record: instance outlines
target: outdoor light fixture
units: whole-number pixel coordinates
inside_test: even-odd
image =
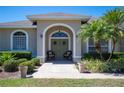
[[[42,38],[43,36],[41,33],[40,37]]]

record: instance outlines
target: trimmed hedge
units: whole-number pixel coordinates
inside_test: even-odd
[[[20,63],[21,63],[29,61],[25,58],[20,58],[22,59],[18,59],[17,61],[18,67]]]
[[[17,60],[14,60],[13,59],[5,61],[3,65],[5,73],[6,72],[14,72],[18,71],[18,67]]]
[[[16,58],[18,59],[23,58],[25,58],[29,60],[32,58],[32,53],[28,51],[0,51],[0,55],[4,54],[8,53],[6,54],[11,54],[12,55]]]
[[[40,59],[38,58],[34,58],[30,60],[32,61],[30,62],[34,63],[35,66],[41,66],[40,61]]]
[[[84,59],[100,59],[100,55],[97,53],[85,53],[83,57],[81,58]],[[121,57],[124,58],[124,52],[114,52],[113,56],[111,57],[117,59]],[[103,53],[102,55],[105,60],[109,58],[110,54],[111,53]]]

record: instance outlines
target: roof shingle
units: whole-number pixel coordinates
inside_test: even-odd
[[[23,20],[25,21],[20,21],[10,22],[0,23],[0,26],[32,26],[32,22],[28,20]]]
[[[41,20],[46,19],[64,19],[62,18],[69,19],[84,19],[85,20],[90,18],[90,16],[83,15],[75,14],[71,14],[59,12],[55,12],[57,13],[51,13],[43,14],[33,15],[29,15],[26,17],[32,20],[33,19],[43,19]]]

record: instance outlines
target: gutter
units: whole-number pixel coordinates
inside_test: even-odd
[[[37,26],[0,26],[0,28],[37,28]]]

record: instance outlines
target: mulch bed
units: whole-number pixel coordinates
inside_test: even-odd
[[[0,79],[6,79],[19,78],[20,76],[20,72],[19,71],[15,72],[5,72],[0,69]],[[0,68],[1,68],[1,67],[0,66]]]
[[[3,71],[1,65],[0,67],[0,79],[11,79],[20,78],[20,72],[19,71],[15,72],[5,72]],[[37,72],[37,69],[41,66],[36,66],[35,72],[36,70]],[[31,72],[31,74],[32,74],[32,73]]]
[[[0,72],[0,79],[6,79],[19,78],[20,77],[20,73],[18,72],[10,72],[12,73],[6,72]]]

